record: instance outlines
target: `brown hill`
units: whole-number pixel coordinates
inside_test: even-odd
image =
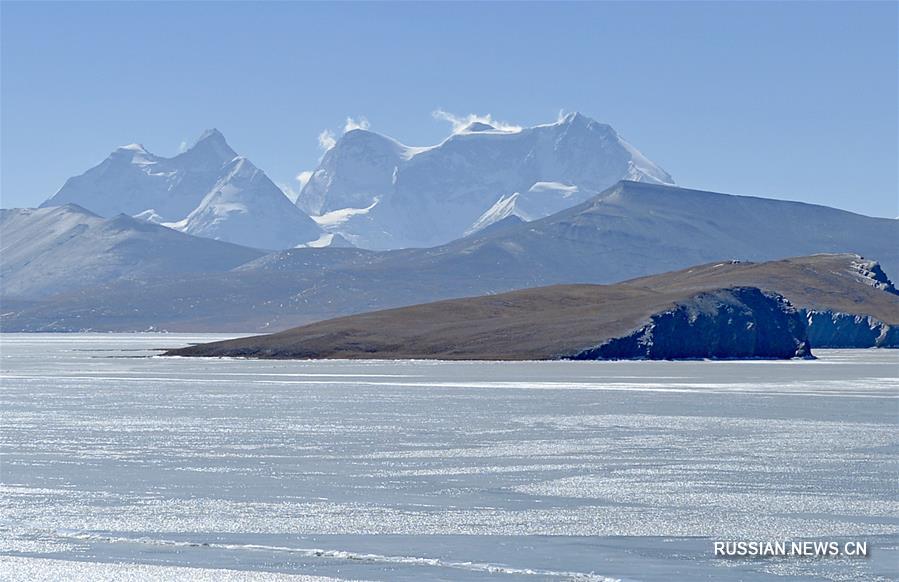
[[[873,336],[895,341],[899,312],[899,295],[876,263],[854,255],[819,255],[760,263],[720,262],[613,285],[560,285],[472,298],[437,302],[334,319],[273,334],[201,345],[172,351],[169,355],[286,358],[544,359],[615,357],[788,357],[805,354],[806,329],[794,329],[801,316],[849,314],[856,326],[871,329],[872,320],[881,326]],[[799,312],[777,300],[785,296]],[[810,330],[824,323],[813,321]]]
[[[507,360],[625,358],[786,358],[809,355],[804,325],[798,313],[780,296],[764,293],[751,286],[691,294],[675,291],[661,292],[639,287],[571,285],[539,288],[477,298],[450,300],[329,320],[275,334],[207,344],[171,351],[167,355],[313,359],[332,358]]]

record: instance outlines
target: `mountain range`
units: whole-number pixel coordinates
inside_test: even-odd
[[[434,248],[373,251],[351,248],[301,248],[253,256],[227,272],[172,273],[107,280],[46,297],[35,305],[27,295],[12,296],[6,291],[20,285],[15,272],[4,279],[3,327],[9,331],[124,330],[257,331],[276,330],[339,316],[444,299],[490,294],[546,285],[576,283],[608,283],[715,262],[764,261],[817,253],[850,253],[877,258],[887,273],[899,273],[899,220],[874,218],[816,205],[699,191],[649,183],[623,181],[578,205],[539,220],[524,222],[512,216],[466,237]],[[851,313],[864,313],[864,304]],[[36,247],[31,256],[45,252]]]
[[[472,233],[510,216],[526,221],[535,220],[580,203],[622,179],[673,185],[671,177],[618,135],[615,129],[574,112],[553,123],[509,131],[476,121],[431,147],[410,147],[384,135],[360,128],[345,132],[325,154],[293,204],[265,173],[231,148],[219,130],[206,130],[191,148],[171,158],[154,155],[139,143],[119,147],[98,165],[69,180],[41,206],[48,207],[74,203],[105,218],[125,214],[190,234],[273,251],[302,246],[327,246],[331,244],[381,250],[440,245]]]
[[[233,150],[218,130],[207,130],[191,147],[171,158],[156,156],[137,143],[120,147],[99,165],[70,180],[38,209],[3,209],[0,220],[2,326],[5,331],[156,330],[189,331],[270,331],[370,311],[561,284],[607,284],[716,264],[703,281],[726,272],[735,276],[680,290],[686,295],[747,286],[794,299],[814,322],[809,336],[820,345],[880,345],[892,337],[894,303],[863,294],[851,305],[821,287],[806,296],[782,280],[774,284],[736,275],[753,271],[727,267],[823,253],[847,257],[830,268],[847,273],[846,261],[874,272],[871,257],[888,273],[899,273],[899,220],[869,217],[818,205],[674,187],[672,177],[608,127],[576,112],[548,124],[519,129],[473,121],[433,147],[411,147],[366,129],[347,130],[326,152],[293,203],[259,168]]]
[[[317,240],[324,234],[315,222],[295,206],[273,182],[247,159],[234,152],[219,131],[213,129],[204,133],[191,148],[172,158],[156,156],[137,143],[119,147],[101,163],[78,176],[69,179],[55,195],[43,203],[42,208],[74,203],[105,218],[124,214],[164,225],[187,234],[265,249],[284,249]]]
[[[296,203],[329,232],[336,232],[360,248],[387,249],[436,246],[455,240],[512,215],[526,221],[538,219],[580,203],[622,180],[673,185],[671,176],[648,159],[609,126],[573,112],[554,123],[519,129],[500,129],[482,122],[473,122],[434,147],[410,147],[388,137],[363,129],[348,130],[326,154],[300,193]]]

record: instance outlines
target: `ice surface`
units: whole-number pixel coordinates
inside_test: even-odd
[[[895,578],[899,527],[897,406],[899,395],[896,351],[818,351],[819,361],[771,362],[289,362],[146,357],[151,347],[171,347],[225,336],[2,334],[2,412],[0,579],[255,579],[275,574],[375,580],[583,580],[792,579],[871,580]],[[872,549],[870,558],[725,560],[712,557],[712,539],[864,539]]]

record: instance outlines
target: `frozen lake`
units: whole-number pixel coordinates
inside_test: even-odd
[[[127,579],[601,580],[791,579],[870,580],[899,578],[899,351],[817,351],[819,361],[765,362],[610,362],[488,363],[196,360],[153,357],[150,349],[221,338],[213,335],[9,335],[2,335],[2,459],[0,463],[0,580]],[[870,557],[727,559],[713,557],[712,540],[846,539],[868,542]]]

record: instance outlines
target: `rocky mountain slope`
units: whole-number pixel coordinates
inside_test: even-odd
[[[546,287],[477,298],[452,300],[340,318],[268,335],[212,343],[173,350],[166,355],[191,356],[229,356],[263,358],[397,358],[499,360],[643,358],[651,359],[708,358],[790,358],[810,355],[804,321],[782,297],[749,287],[716,290],[695,294],[658,291],[626,285],[598,286],[579,285]]]
[[[35,209],[0,209],[0,273],[3,297],[35,301],[50,294],[63,295],[69,291],[113,280],[125,281],[148,276],[176,277],[185,273],[206,273],[223,272],[263,255],[261,251],[218,241],[195,237],[123,215],[105,219],[72,203],[64,206]]]
[[[574,112],[551,124],[512,130],[500,129],[484,123],[473,123],[436,146],[415,148],[369,130],[357,129],[345,133],[325,155],[298,197],[297,205],[314,216],[325,229],[339,233],[359,247],[374,249],[436,246],[467,235],[513,214],[527,221],[541,218],[582,202],[622,179],[660,184],[673,184],[672,178],[618,135],[615,129]]]
[[[247,159],[237,155],[218,130],[209,130],[188,150],[172,158],[156,156],[137,144],[120,147],[99,165],[76,177],[70,178],[57,193],[41,206],[48,207],[74,203],[106,218],[124,214],[167,225],[186,233],[258,248],[275,249],[288,248],[320,238],[323,232],[307,215],[294,206],[276,185]]]

